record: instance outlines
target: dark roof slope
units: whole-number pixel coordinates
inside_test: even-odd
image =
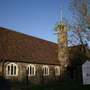
[[[58,58],[57,54],[58,56],[57,49],[57,45],[58,44],[54,43],[44,40],[31,36],[26,35],[18,32],[14,31],[4,28],[0,28],[0,60],[2,59],[6,60],[15,61],[27,62],[32,63],[52,64],[59,64]]]
[[[90,60],[90,51],[88,47],[86,46],[88,45],[80,45],[76,46],[73,46],[69,48],[69,55],[70,63],[73,65],[79,64],[83,64],[86,60]]]

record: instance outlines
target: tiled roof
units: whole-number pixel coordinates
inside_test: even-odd
[[[0,27],[0,60],[5,60],[19,62],[17,61],[22,62],[34,63],[43,64],[54,64],[58,65],[60,64],[58,60],[58,48],[57,44],[52,42],[48,41],[38,38],[32,36],[26,35],[25,34],[10,30],[11,29],[8,29]],[[78,45],[78,46],[69,47],[69,51],[70,55],[69,56],[72,63],[73,63],[74,60],[74,64],[78,62],[79,60],[80,64],[82,62],[82,58],[85,58],[83,57],[82,56],[82,45]],[[87,53],[87,59],[90,59],[90,49]]]
[[[25,34],[14,31],[4,28],[1,27],[0,30],[0,60],[4,59],[5,60],[14,61],[27,62],[32,63],[47,64],[59,64],[58,58],[57,45],[57,44],[52,42],[40,39],[32,36],[26,35]]]
[[[71,61],[69,62],[73,65],[78,64],[83,64],[86,60],[90,60],[90,52],[89,48],[85,45],[77,45],[79,46],[74,46],[69,48],[69,58]]]

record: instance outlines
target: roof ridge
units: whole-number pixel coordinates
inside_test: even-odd
[[[6,28],[4,27],[0,27],[0,29],[7,30],[11,32],[13,32],[26,36],[34,38],[40,40],[53,44],[56,44],[57,46],[57,43],[47,40],[34,36],[27,34],[26,34],[22,32],[16,31],[13,29]]]

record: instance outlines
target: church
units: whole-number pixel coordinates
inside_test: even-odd
[[[82,45],[67,47],[67,39],[66,34],[68,34],[64,32],[66,32],[66,28],[63,27],[63,25],[61,25],[60,28],[61,29],[59,39],[58,38],[59,44],[45,40],[32,36],[28,35],[18,32],[11,30],[6,28],[0,27],[0,77],[2,77],[6,79],[7,80],[17,81],[21,81],[25,80],[33,84],[37,84],[48,83],[57,80],[61,80],[62,78],[66,78],[77,79],[81,80],[81,66],[85,61],[86,60],[90,60],[90,49],[88,53],[86,50],[87,47]]]
[[[25,78],[28,74],[28,80],[29,78],[32,83],[40,83],[43,76],[45,78],[46,82],[50,80],[54,77],[54,75],[58,78],[60,75],[60,65],[58,60],[57,44],[49,41],[44,40],[31,36],[26,35],[21,33],[4,28],[0,28],[0,60],[0,76],[4,76],[7,79],[17,80],[21,80]]]

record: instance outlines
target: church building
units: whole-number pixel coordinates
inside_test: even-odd
[[[58,48],[56,43],[55,43],[41,39],[31,36],[27,35],[14,31],[4,28],[0,28],[0,76],[4,76],[6,79],[17,80],[21,80],[26,78],[27,75],[28,77],[32,83],[37,83],[35,84],[42,82],[43,77],[45,82],[55,79],[55,78],[52,77],[56,77],[56,79],[60,77],[60,64],[58,60],[58,53],[57,48]]]
[[[83,45],[75,46],[71,47],[67,47],[67,36],[66,29],[62,23],[61,26],[56,27],[59,28],[61,30],[58,34],[62,35],[58,39],[59,44],[48,41],[32,36],[27,35],[22,33],[11,30],[6,28],[0,27],[0,77],[3,77],[8,80],[17,81],[27,80],[31,82],[29,83],[35,84],[39,84],[51,82],[57,80],[61,80],[66,72],[69,74],[66,74],[74,78],[76,75],[75,76],[76,71],[74,70],[79,70],[75,68],[78,68],[82,64],[80,63],[85,61],[83,60],[90,59],[90,57],[86,56],[84,57],[81,56],[85,54],[84,52],[84,54],[80,51],[84,51],[82,49]],[[90,52],[88,55],[90,56]]]

